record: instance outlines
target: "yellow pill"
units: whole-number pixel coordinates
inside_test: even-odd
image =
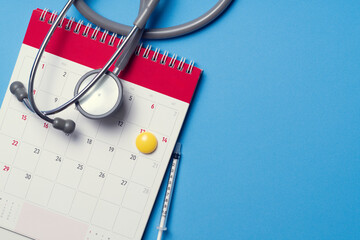
[[[157,140],[153,133],[148,132],[144,132],[140,134],[139,134],[136,139],[136,146],[140,152],[144,153],[145,154],[149,154],[153,152],[154,152],[157,147]]]

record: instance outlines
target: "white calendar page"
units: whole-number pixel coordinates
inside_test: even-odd
[[[101,120],[93,120],[85,118],[73,106],[58,114],[62,118],[75,120],[77,126],[75,132],[69,135],[57,130],[31,112],[7,90],[0,112],[0,226],[10,230],[35,239],[44,240],[118,240],[141,239],[147,222],[188,108],[189,103],[129,81],[122,81],[124,89],[124,100],[120,111],[114,116]],[[75,85],[81,76],[94,68],[49,53],[45,53],[42,58],[36,76],[33,94],[40,110],[48,110],[63,103],[73,95]],[[10,82],[21,81],[27,86],[28,77],[37,51],[36,47],[23,44]],[[140,154],[135,145],[137,135],[145,131],[153,132],[158,141],[158,146],[153,154]],[[31,21],[37,20],[41,11],[36,10]],[[131,80],[135,74],[130,71],[124,75]],[[28,31],[24,42],[34,38]],[[40,27],[30,22],[29,27]]]

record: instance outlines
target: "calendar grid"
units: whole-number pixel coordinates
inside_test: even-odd
[[[38,159],[34,172],[36,172],[37,166],[38,163],[39,165],[39,161]],[[134,170],[134,168],[131,174],[129,179],[124,178],[129,181],[130,180]],[[38,157],[39,158],[41,158],[41,155],[43,151],[40,151],[40,153]],[[56,180],[59,174],[60,170],[59,170],[57,174]],[[77,162],[79,162],[74,159],[72,159],[72,160]],[[136,161],[135,168],[138,163],[138,161],[137,163]],[[137,182],[137,184],[141,185],[141,183]],[[106,172],[110,171],[109,170],[109,168],[108,168]],[[148,188],[147,187],[143,185],[144,188]],[[101,140],[97,140],[97,141],[101,142]],[[78,185],[76,189],[77,191],[78,189]],[[48,131],[46,136],[47,137],[48,135]],[[70,140],[68,144],[70,144]],[[61,165],[59,168],[61,169]],[[121,147],[117,147],[120,148],[121,150]],[[26,143],[26,141],[23,142]],[[40,147],[43,148],[43,146]],[[53,152],[54,154],[56,153],[54,152]],[[97,198],[100,199],[100,198],[101,197]],[[66,150],[68,147],[67,145],[67,147]],[[114,155],[113,158],[115,157]],[[48,149],[47,151],[49,151]],[[70,157],[69,159],[71,159]],[[40,175],[39,177],[41,177]],[[124,207],[123,205],[122,207]],[[26,123],[27,125],[27,122]],[[19,146],[20,148],[20,145]],[[66,162],[66,159],[65,160]],[[113,162],[113,159],[112,160]],[[36,173],[35,174],[36,176]],[[27,196],[27,193],[26,194]]]
[[[5,159],[0,161],[1,167],[0,182],[0,197],[17,199],[19,206],[19,212],[11,211],[14,218],[22,220],[30,216],[23,215],[25,208],[36,214],[30,217],[41,222],[45,220],[39,211],[44,211],[48,214],[56,214],[65,225],[75,221],[87,226],[86,240],[99,240],[96,236],[107,236],[109,240],[128,239],[140,239],[144,230],[168,163],[173,148],[189,105],[188,100],[179,100],[179,95],[175,98],[147,87],[140,82],[123,81],[123,103],[119,112],[108,118],[101,120],[88,120],[79,113],[76,107],[69,107],[62,113],[53,115],[75,120],[77,127],[73,134],[66,135],[52,128],[51,125],[38,118],[7,92],[1,111],[0,150],[4,149]],[[46,52],[42,57],[35,80],[34,95],[39,108],[48,110],[60,104],[73,95],[73,89],[80,77],[92,68]],[[36,48],[23,44],[11,82],[18,80],[26,85],[34,57],[36,53]],[[145,131],[153,132],[159,142],[153,154],[143,154],[135,147],[135,140],[138,134]],[[178,73],[176,84],[185,84],[178,77],[192,78],[189,74]],[[15,221],[10,230],[21,232],[21,227]],[[159,76],[148,76],[147,81],[155,81]],[[37,232],[31,232],[30,236],[36,236]],[[28,224],[37,224],[35,220]],[[176,69],[168,69],[175,73]],[[31,227],[25,231],[33,231]]]

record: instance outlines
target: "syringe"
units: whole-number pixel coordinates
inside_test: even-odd
[[[162,212],[159,226],[158,227],[159,230],[157,240],[161,240],[163,232],[167,230],[166,224],[171,202],[173,190],[174,189],[177,172],[179,162],[181,154],[180,155],[181,144],[177,143],[174,150],[173,155],[173,159],[166,191],[162,209]]]

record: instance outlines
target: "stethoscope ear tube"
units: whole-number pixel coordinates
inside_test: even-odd
[[[148,0],[148,1],[141,10],[138,15],[133,24],[134,25],[141,29],[145,28],[145,26],[151,14],[152,14],[159,2],[159,0]]]
[[[50,122],[51,124],[53,123],[53,119],[49,118],[46,114],[40,111],[37,107],[32,93],[33,91],[34,81],[37,69],[41,58],[49,41],[51,37],[55,31],[62,18],[63,18],[68,10],[72,5],[75,0],[69,0],[63,8],[59,15],[58,16],[55,20],[46,36],[43,41],[39,49],[34,61],[30,74],[28,86],[28,99],[32,109],[39,117],[46,121]]]
[[[177,37],[185,35],[200,29],[207,25],[217,18],[225,10],[229,7],[233,0],[219,0],[211,9],[199,17],[189,22],[176,26],[164,28],[154,29],[146,29],[144,33],[143,38],[148,39],[165,39]],[[82,15],[91,22],[102,28],[115,33],[122,35],[126,35],[130,31],[131,27],[129,26],[112,21],[100,15],[94,11],[88,6],[84,0],[76,0],[74,4],[75,6]],[[145,0],[141,0],[141,4],[147,1]]]

